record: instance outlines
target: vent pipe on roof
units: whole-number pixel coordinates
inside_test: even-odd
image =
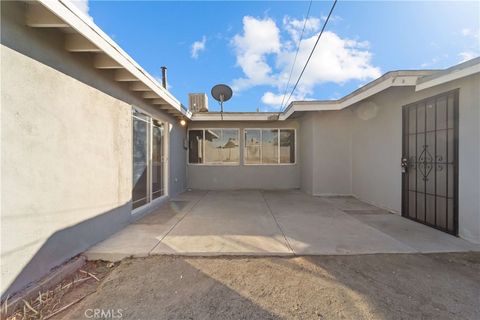
[[[167,67],[163,66],[161,67],[162,77],[162,85],[166,90],[167,88]]]

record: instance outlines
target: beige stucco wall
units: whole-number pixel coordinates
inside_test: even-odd
[[[300,118],[300,120],[302,130],[300,131],[299,138],[299,142],[301,146],[311,146],[309,147],[301,148],[300,151],[301,154],[300,159],[300,164],[301,174],[300,178],[301,186],[301,190],[306,193],[310,194],[314,194],[314,188],[313,184],[314,176],[314,151],[316,148],[316,144],[313,143],[314,136],[315,122],[315,116],[304,116]],[[314,113],[309,113],[310,115]]]
[[[352,161],[351,152],[351,111],[347,109],[342,111],[330,111],[318,112],[313,116],[315,125],[313,132],[314,149],[313,168],[313,194],[318,195],[351,195],[352,191],[351,186],[351,165]]]
[[[309,112],[305,113],[301,119],[301,127],[302,131],[301,140],[302,149],[301,183],[303,191],[310,194],[323,196],[344,195],[352,195],[351,183],[352,163],[351,150],[351,129],[352,113],[350,109],[340,111]]]
[[[51,269],[107,237],[142,215],[131,215],[132,161],[132,130],[131,105],[139,106],[159,120],[169,123],[170,136],[169,155],[170,182],[169,187],[171,196],[185,189],[185,151],[182,146],[186,130],[167,114],[145,104],[143,100],[128,90],[128,84],[115,82],[111,72],[93,69],[92,54],[73,54],[65,51],[63,35],[57,30],[28,28],[24,23],[24,2],[2,2],[1,37],[1,237],[1,285],[2,295],[13,292],[44,275]]]
[[[332,195],[351,194],[365,201],[397,213],[401,212],[401,173],[400,162],[402,155],[402,106],[448,91],[459,89],[459,235],[464,238],[473,242],[480,243],[480,88],[480,76],[478,74],[418,92],[412,87],[391,88],[353,106],[340,111],[305,112],[300,118],[301,124],[301,189],[307,193],[317,195]]]
[[[295,189],[300,188],[300,180],[301,146],[298,145],[300,130],[300,122],[294,119],[287,121],[255,122],[232,122],[228,121],[220,122],[193,122],[189,124],[189,129],[202,128],[240,128],[240,165],[207,165],[187,164],[187,184],[188,188],[207,190],[240,189]],[[296,164],[274,165],[244,165],[243,161],[244,141],[244,128],[291,128],[296,129],[296,139],[297,143],[296,152]]]
[[[48,240],[57,232],[102,214],[121,209],[129,202],[131,194],[131,170],[125,163],[131,163],[131,110],[129,105],[102,93],[2,45],[1,50],[2,69],[1,73],[2,101],[2,226],[2,293]],[[32,273],[44,269],[47,265],[64,262],[51,255],[52,262],[45,260],[31,269]],[[56,250],[61,250],[62,244],[58,242]],[[76,241],[85,241],[80,236]]]

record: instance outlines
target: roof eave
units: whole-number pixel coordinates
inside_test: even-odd
[[[179,101],[169,92],[164,88],[147,72],[139,65],[105,33],[98,27],[82,12],[74,6],[71,2],[62,0],[37,0],[44,8],[62,20],[69,27],[82,37],[82,41],[86,39],[86,43],[93,45],[92,50],[97,54],[105,54],[115,63],[119,65],[116,73],[119,76],[114,79],[120,81],[129,81],[135,83],[141,82],[145,87],[145,94],[149,93],[150,97],[143,96],[146,99],[155,98],[162,101],[156,103],[152,100],[147,100],[147,103],[152,104],[154,108],[159,105],[166,107],[161,109],[168,110],[168,113],[179,118],[191,118],[191,112],[184,109]],[[55,27],[64,28],[66,25],[58,24],[49,27]],[[41,27],[41,25],[29,25],[32,27]],[[34,14],[39,15],[38,9]],[[70,44],[66,41],[66,48]],[[28,5],[36,5],[29,2]]]

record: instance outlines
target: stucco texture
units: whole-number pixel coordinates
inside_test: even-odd
[[[125,211],[125,205],[129,203],[131,192],[131,169],[123,163],[130,163],[131,153],[131,115],[130,106],[104,94],[6,47],[1,47],[2,72],[2,285],[2,292],[8,287],[18,274],[56,233],[85,221],[113,211]],[[62,243],[56,243],[30,270],[29,277],[39,276],[46,270],[62,261],[66,254],[71,255],[70,248]],[[88,247],[90,233],[86,233],[72,240],[78,242],[77,248],[78,252]]]

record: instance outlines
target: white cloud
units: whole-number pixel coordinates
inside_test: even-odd
[[[194,42],[191,47],[191,56],[192,58],[197,59],[200,52],[204,51],[206,46],[206,40],[207,40],[205,36],[204,37],[203,35],[202,40]]]
[[[479,55],[479,53],[478,52],[468,51],[464,51],[466,52],[462,52],[458,55],[460,58],[460,63],[465,62],[474,58],[478,57]]]
[[[463,28],[461,31],[461,33],[463,36],[467,36],[471,33],[471,29],[467,28]]]
[[[233,80],[233,86],[236,91],[245,90],[254,86],[265,85],[275,88],[264,93],[261,100],[264,104],[277,107],[281,104],[285,87],[294,59],[297,45],[292,45],[300,34],[305,20],[293,19],[287,16],[283,20],[283,28],[280,30],[271,18],[259,19],[251,17],[243,17],[244,28],[243,34],[235,36],[232,42],[237,56],[237,65],[241,67],[245,77]],[[351,80],[367,80],[379,77],[381,73],[380,69],[371,64],[371,54],[368,41],[360,41],[343,38],[331,31],[325,31],[291,100],[299,100],[308,99],[312,94],[316,85],[329,82],[341,84]],[[300,47],[296,63],[292,75],[291,82],[287,97],[300,73],[316,41],[320,27],[320,19],[310,18],[307,22],[305,35]],[[285,40],[280,38],[282,30],[287,36]]]
[[[235,50],[236,55],[237,65],[242,68],[245,77],[233,80],[233,86],[235,90],[244,90],[256,85],[271,83],[273,80],[271,73],[272,69],[267,62],[267,55],[272,54],[279,53],[281,48],[280,35],[280,31],[273,20],[269,18],[263,19],[256,19],[247,15],[243,19],[243,35],[235,35],[232,40],[232,44]]]
[[[480,35],[480,29],[464,28],[460,32],[463,37],[469,38],[468,41],[472,41],[473,40],[472,44],[468,48],[464,48],[464,51],[463,51],[458,54],[459,58],[459,63],[464,62],[480,56],[480,49],[479,45]]]
[[[72,3],[83,13],[89,18],[93,20],[89,13],[89,0],[71,0]]]
[[[301,20],[297,19],[293,19],[287,16],[285,16],[283,20],[284,29],[289,33],[296,47],[298,43],[304,24],[305,28],[304,35],[307,35],[312,32],[316,32],[320,30],[320,25],[321,21],[317,18],[307,18],[306,24],[304,19]]]
[[[305,93],[309,93],[314,85],[327,82],[344,83],[350,80],[365,80],[379,77],[381,73],[379,69],[371,65],[371,53],[364,49],[365,43],[354,40],[344,39],[334,33],[329,31],[325,31],[316,49],[302,78],[300,85],[303,89]],[[305,62],[306,62],[317,38],[316,34],[302,41],[297,59],[297,63],[292,74],[292,79],[297,79]],[[283,51],[278,57],[278,65],[285,71],[289,71],[293,62],[295,53],[294,51]]]
[[[276,94],[270,91],[268,91],[263,94],[261,100],[264,104],[269,106],[276,110],[280,109],[282,102],[285,103],[285,101],[289,96],[289,92],[287,92],[287,94],[284,99],[284,97],[283,93],[280,93]],[[290,101],[303,100],[305,100],[305,95],[299,94],[294,94],[290,99]]]

